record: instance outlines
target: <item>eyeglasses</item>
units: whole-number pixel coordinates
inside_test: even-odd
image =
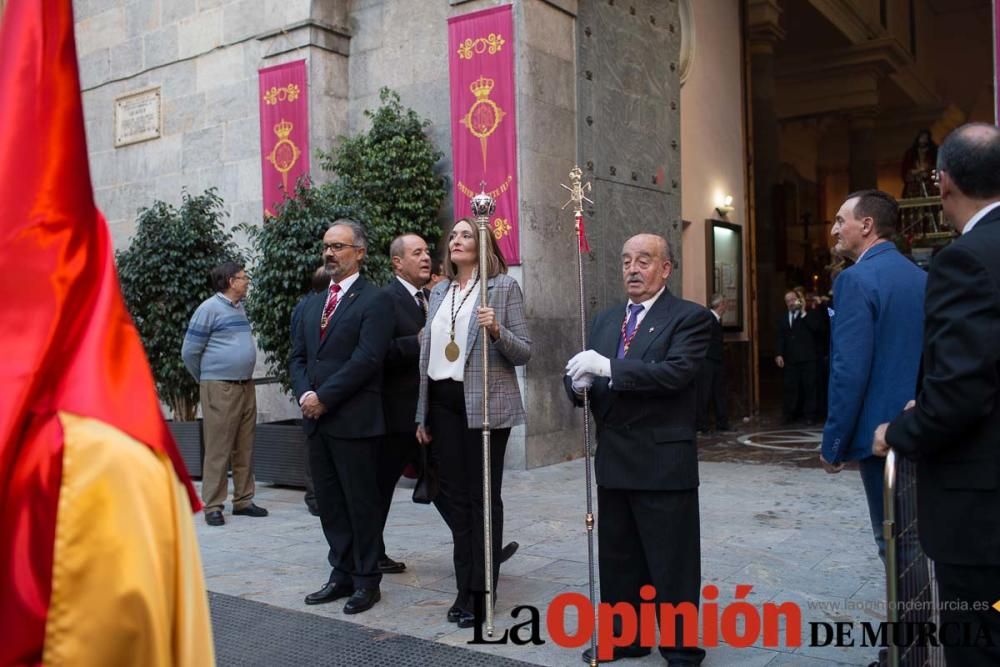
[[[346,248],[353,248],[358,249],[362,247],[361,245],[351,244],[338,243],[334,243],[330,244],[324,243],[323,246],[324,251],[340,252]]]

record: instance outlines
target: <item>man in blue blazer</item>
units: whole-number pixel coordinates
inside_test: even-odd
[[[828,415],[823,434],[821,460],[828,473],[840,472],[845,461],[859,461],[861,477],[866,493],[872,526],[880,557],[884,557],[885,543],[882,535],[884,459],[872,455],[871,442],[874,428],[897,414],[915,394],[921,354],[924,292],[927,274],[897,251],[891,239],[895,233],[898,207],[894,197],[877,190],[866,190],[850,194],[837,213],[831,236],[837,241],[833,252],[856,262],[838,276],[833,286],[834,306],[831,313],[831,362],[828,398]]]

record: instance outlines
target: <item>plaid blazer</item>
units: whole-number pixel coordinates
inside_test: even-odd
[[[491,428],[508,428],[525,423],[525,414],[514,367],[526,364],[531,357],[531,342],[524,315],[522,292],[517,282],[505,273],[488,280],[488,303],[494,310],[500,329],[500,337],[489,344],[489,415]],[[465,405],[469,428],[482,428],[483,377],[481,327],[476,324],[476,317],[471,317],[467,339],[469,343],[465,361],[464,380]],[[430,324],[450,289],[451,281],[446,279],[436,285],[430,295],[427,323],[422,337],[419,363],[420,380],[416,417],[417,424],[426,424],[428,406],[428,375],[431,329]],[[473,303],[474,311],[479,307],[480,293],[477,287]]]

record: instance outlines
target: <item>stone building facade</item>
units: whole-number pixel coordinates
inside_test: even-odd
[[[159,199],[177,203],[183,187],[195,193],[214,185],[225,201],[233,223],[261,221],[261,180],[257,70],[301,58],[307,60],[311,148],[329,150],[339,136],[364,130],[364,110],[375,106],[382,85],[398,91],[404,104],[430,120],[429,136],[444,154],[440,173],[451,176],[447,18],[502,4],[488,0],[75,0],[78,45],[92,174],[97,200],[111,224],[115,246],[125,246],[134,230],[137,209]],[[679,34],[676,1],[582,2],[575,0],[513,0],[518,133],[520,244],[523,264],[512,271],[524,290],[535,354],[521,376],[529,423],[513,435],[507,460],[510,467],[533,467],[578,456],[582,451],[579,419],[562,394],[560,379],[566,359],[580,347],[577,293],[572,215],[561,209],[569,169],[578,162],[594,188],[588,226],[592,251],[585,261],[589,314],[621,297],[619,255],[622,241],[633,232],[655,230],[670,237],[680,267]],[[159,87],[162,100],[162,125],[160,138],[115,148],[114,100],[129,93]],[[262,420],[296,416],[293,404],[265,381],[257,387]],[[442,222],[452,217],[450,196],[441,214]],[[680,271],[670,281],[679,293]]]

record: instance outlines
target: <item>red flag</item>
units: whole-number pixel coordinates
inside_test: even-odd
[[[58,411],[99,419],[170,458],[196,510],[201,505],[161,414],[155,387],[138,334],[124,305],[116,275],[107,223],[95,206],[89,174],[70,0],[9,0],[0,27],[0,90],[9,91],[0,127],[0,276],[0,412],[0,616],[4,639],[0,644],[0,664],[39,663],[51,585],[55,526],[62,468],[63,440]]]

